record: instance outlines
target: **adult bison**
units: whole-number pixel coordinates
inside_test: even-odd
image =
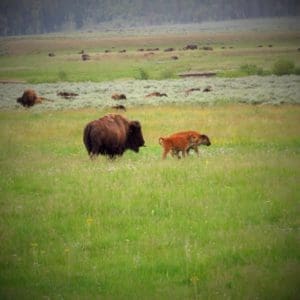
[[[127,98],[125,94],[118,94],[116,93],[114,94],[110,97],[114,100],[126,100]]]
[[[111,158],[115,158],[116,156],[120,156],[128,149],[138,152],[140,147],[144,146],[145,142],[142,134],[142,130],[139,121],[130,121],[121,115],[115,114],[109,114],[97,120],[92,121],[86,125],[83,135],[83,141],[91,159],[99,154],[106,155]]]
[[[25,90],[22,96],[22,97],[17,98],[17,102],[24,106],[25,107],[30,107],[36,104],[42,103],[42,100],[45,98],[39,97],[38,97],[36,92],[35,91],[31,89],[26,89],[28,90]]]

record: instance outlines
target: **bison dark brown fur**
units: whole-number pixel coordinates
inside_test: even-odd
[[[88,153],[91,158],[100,154],[102,155],[106,155],[111,158],[118,156],[120,156],[128,149],[139,152],[139,148],[145,144],[140,123],[137,121],[130,121],[121,115],[113,114],[109,114],[97,120],[92,121],[86,125],[83,136],[83,140]]]
[[[126,111],[126,107],[123,105],[116,105],[111,107],[113,108],[113,109]]]
[[[167,94],[165,93],[156,92],[152,92],[152,93],[146,95],[145,97],[151,97],[155,96],[156,97],[160,97],[164,96],[167,97]]]
[[[30,89],[26,89],[28,90],[25,90],[22,96],[22,97],[17,98],[17,102],[24,106],[25,107],[30,107],[36,104],[41,103],[43,98],[37,96],[37,94],[34,90]]]
[[[127,98],[125,94],[114,94],[110,97],[114,100],[126,100]]]

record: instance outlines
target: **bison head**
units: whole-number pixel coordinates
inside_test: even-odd
[[[137,121],[131,121],[129,124],[129,129],[128,133],[127,142],[128,148],[136,152],[139,152],[139,147],[141,147],[145,145],[145,141],[144,140],[140,123]]]

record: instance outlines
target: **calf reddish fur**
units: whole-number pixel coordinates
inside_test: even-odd
[[[196,143],[192,143],[192,145],[190,145],[186,151],[187,154],[189,154],[189,152],[192,148],[197,154],[198,157],[199,155],[198,146],[203,145],[210,146],[211,144],[210,140],[208,136],[204,134],[202,134],[196,131],[182,131],[184,132],[179,132],[171,135],[170,137],[175,138],[179,137],[180,136],[184,136],[188,137],[189,136],[194,135],[198,137],[198,142]],[[173,155],[179,155],[180,150],[172,149]],[[183,155],[184,157],[184,152]]]
[[[180,158],[179,153],[181,150],[184,158],[188,149],[199,142],[199,137],[191,132],[191,134],[182,135],[178,135],[178,136],[174,135],[167,137],[160,137],[159,140],[159,144],[163,146],[163,153],[162,158],[165,159],[167,155],[171,150],[171,152],[172,157],[174,154],[179,158]]]

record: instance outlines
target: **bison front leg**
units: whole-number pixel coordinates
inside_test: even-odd
[[[108,158],[113,161],[116,160],[117,157],[121,155],[110,154],[109,153]]]

